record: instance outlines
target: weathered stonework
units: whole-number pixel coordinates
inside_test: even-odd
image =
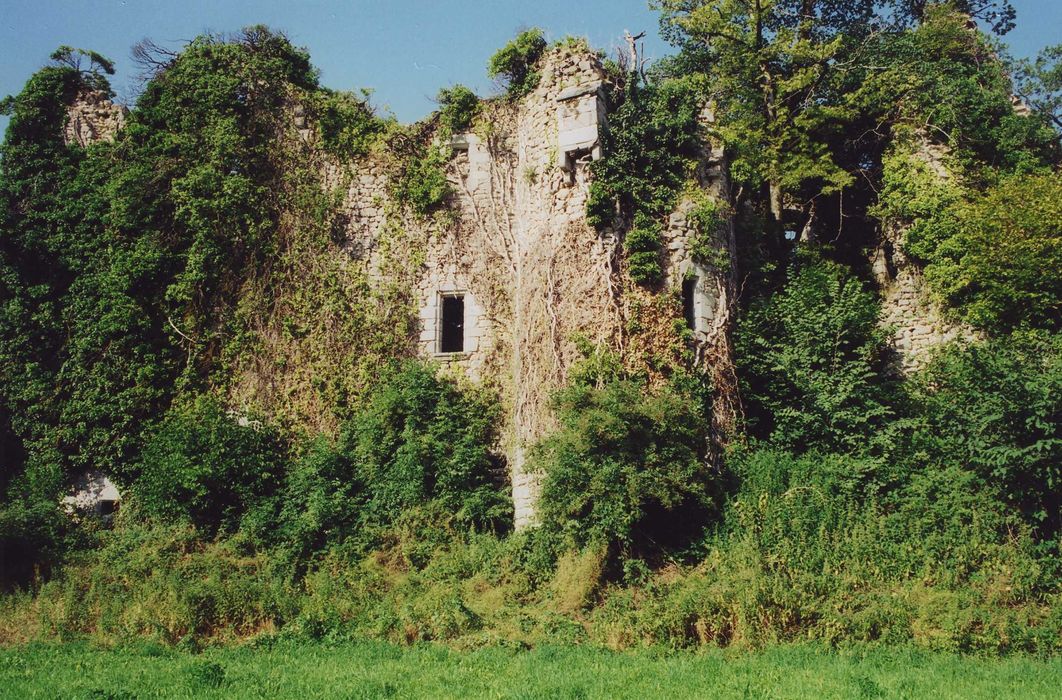
[[[497,390],[506,410],[502,449],[508,462],[517,528],[534,524],[542,477],[529,464],[528,449],[555,426],[548,398],[565,383],[572,364],[582,357],[576,339],[623,356],[628,350],[631,320],[641,307],[631,299],[658,298],[671,314],[685,285],[692,281],[695,357],[713,373],[717,388],[734,385],[728,337],[734,299],[734,231],[728,215],[709,236],[718,253],[709,260],[695,259],[691,250],[700,232],[688,213],[707,196],[729,212],[730,189],[721,145],[707,141],[691,187],[668,220],[661,255],[665,278],[659,289],[648,290],[630,282],[621,253],[623,226],[602,233],[587,225],[586,206],[591,178],[587,165],[602,155],[602,134],[607,125],[609,77],[595,54],[570,47],[550,50],[537,68],[541,78],[536,90],[516,101],[490,100],[481,103],[481,115],[470,133],[432,136],[429,121],[422,132],[450,153],[445,172],[454,193],[444,212],[419,218],[391,195],[398,155],[383,148],[345,164],[327,156],[308,109],[292,98],[289,147],[305,150],[320,167],[322,188],[338,194],[338,243],[344,259],[360,267],[376,290],[401,287],[400,299],[411,299],[417,328],[396,355],[411,349],[444,365],[446,370]],[[309,379],[297,377],[285,385],[273,375],[278,354],[315,351],[276,344],[263,352],[263,367],[252,363],[228,390],[233,403],[270,406],[289,399]],[[70,106],[66,140],[82,145],[112,137],[125,121],[125,111],[98,94],[84,93]],[[444,298],[462,298],[461,351],[443,352]],[[299,356],[290,358],[295,366],[313,366]],[[673,329],[673,315],[657,325]]]
[[[899,362],[899,370],[904,373],[915,371],[923,366],[930,356],[933,349],[945,343],[960,339],[969,340],[977,337],[972,328],[946,317],[937,303],[928,296],[920,266],[904,252],[904,243],[908,227],[896,222],[886,222],[883,227],[880,244],[873,252],[871,261],[872,269],[881,291],[881,325],[892,330],[892,343]],[[907,145],[915,157],[926,164],[935,176],[946,181],[954,177],[948,166],[949,152],[946,146],[931,142],[924,134],[916,134],[914,143]]]
[[[590,179],[586,164],[601,156],[601,133],[607,122],[606,73],[595,55],[564,48],[547,54],[539,68],[541,81],[535,90],[517,102],[489,101],[472,133],[452,135],[447,143],[453,151],[447,174],[453,189],[452,215],[421,221],[388,204],[386,167],[368,162],[358,167],[346,195],[347,247],[355,255],[379,259],[388,226],[399,225],[424,247],[417,284],[420,330],[417,342],[421,354],[500,390],[507,411],[503,449],[509,465],[517,528],[534,524],[542,477],[528,466],[527,450],[554,426],[547,402],[580,355],[574,339],[583,338],[595,346],[622,352],[628,309],[623,297],[630,284],[622,270],[621,231],[598,233],[585,222]],[[715,359],[722,348],[729,363],[727,338],[733,294],[733,231],[728,219],[717,235],[723,265],[694,261],[687,250],[694,230],[685,215],[693,201],[684,201],[670,220],[663,257],[667,277],[662,294],[677,293],[686,277],[697,278],[696,337],[700,356]],[[464,347],[461,353],[440,353],[440,299],[449,294],[464,295]],[[708,143],[696,183],[708,196],[728,203],[730,195],[720,146]]]
[[[118,130],[124,126],[128,110],[123,106],[114,104],[104,92],[82,88],[67,109],[67,119],[64,129],[64,142],[68,145],[76,144],[84,148],[97,141],[113,139]]]

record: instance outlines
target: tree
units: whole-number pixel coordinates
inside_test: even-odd
[[[929,8],[934,5],[949,5],[955,10],[964,14],[973,19],[983,21],[996,33],[1002,35],[1013,29],[1016,12],[1010,0],[890,0],[889,5],[895,18],[904,24],[920,23],[925,20]]]
[[[853,178],[831,158],[825,136],[849,115],[837,101],[827,99],[830,76],[868,31],[876,0],[660,0],[662,32],[710,76],[711,91],[719,110],[719,129],[735,154],[731,165],[737,178],[758,187],[764,186],[776,227],[783,223],[783,195],[810,181],[817,182],[824,194],[847,186]]]
[[[885,362],[885,337],[878,325],[879,307],[872,292],[840,264],[820,259],[809,250],[798,257],[785,287],[765,300],[753,305],[739,322],[736,345],[744,401],[754,434],[770,440],[773,444],[798,453],[811,450],[865,454],[891,418],[890,387],[880,379]]]
[[[1042,49],[1034,61],[1024,60],[1012,63],[1011,67],[1014,77],[1016,94],[1030,107],[1043,115],[1051,121],[1057,130],[1062,131],[1062,43]]]

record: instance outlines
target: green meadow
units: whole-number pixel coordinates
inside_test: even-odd
[[[9,698],[470,698],[952,698],[960,699],[1057,698],[1062,682],[1062,659],[1042,660],[1027,657],[987,658],[893,649],[848,652],[801,646],[779,646],[760,652],[663,653],[650,650],[620,653],[592,647],[538,647],[527,651],[493,646],[465,652],[430,643],[405,647],[382,642],[347,642],[335,644],[280,641],[253,645],[217,647],[196,653],[150,644],[104,649],[84,643],[36,644],[0,650],[0,697]]]

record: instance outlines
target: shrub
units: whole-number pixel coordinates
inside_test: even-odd
[[[1012,176],[958,207],[951,215],[957,221],[950,235],[930,246],[923,246],[927,261],[926,277],[931,287],[973,325],[991,331],[1008,331],[1021,326],[1059,330],[1062,325],[1062,181],[1057,174]]]
[[[282,573],[275,570],[267,554],[249,554],[231,541],[205,543],[198,532],[187,526],[141,528],[128,525],[103,534],[100,548],[72,557],[60,576],[42,585],[35,601],[40,636],[64,641],[86,633],[111,642],[139,637],[154,638],[169,644],[181,642],[196,644],[202,639],[230,639],[249,635],[281,624],[297,610],[298,598]]]
[[[356,531],[365,497],[364,486],[358,476],[358,471],[350,455],[334,445],[325,437],[318,437],[312,441],[292,463],[284,485],[281,517],[283,543],[300,559],[312,553],[341,542]]]
[[[372,389],[345,432],[342,449],[353,459],[360,481],[366,485],[366,519],[373,523],[393,523],[400,513],[434,500],[451,513],[455,522],[483,527],[503,527],[511,518],[511,505],[498,476],[503,471],[493,454],[498,408],[485,392],[460,388],[452,381],[438,377],[433,366],[415,360],[393,364],[382,372],[379,383]]]
[[[867,451],[891,417],[891,386],[880,377],[886,358],[883,331],[876,326],[880,307],[872,292],[840,265],[808,255],[799,258],[791,270],[789,282],[779,291],[754,305],[740,318],[735,341],[739,376],[751,426],[756,435],[769,438],[774,444],[799,452],[811,449],[851,452]]]
[[[545,528],[558,534],[566,546],[603,546],[626,551],[639,547],[678,544],[704,524],[706,514],[712,507],[713,479],[704,457],[708,437],[707,388],[698,380],[688,377],[674,380],[662,387],[650,388],[641,380],[614,376],[599,383],[581,382],[559,392],[552,402],[561,428],[535,447],[531,460],[545,475],[541,505]],[[676,527],[684,515],[689,520]]]
[[[69,527],[68,519],[60,512],[55,501],[43,500],[22,500],[23,494],[13,492],[6,494],[5,503],[0,506],[0,591],[31,584],[36,577],[47,574],[55,564],[60,561],[66,544],[65,535]]]
[[[931,461],[969,471],[977,477],[978,489],[996,495],[1018,509],[1043,537],[1052,537],[1062,526],[1062,374],[1062,336],[1031,332],[944,350],[917,379],[912,399],[919,408],[923,421],[911,440],[912,460]]]
[[[441,89],[436,98],[441,108],[440,113],[440,122],[451,133],[465,132],[469,129],[480,108],[479,99],[472,90],[463,85],[455,85],[454,87]]]
[[[661,241],[660,226],[653,221],[643,222],[643,226],[634,228],[628,232],[624,240],[624,247],[627,254],[628,268],[632,279],[640,283],[650,284],[659,281],[663,273],[660,262],[661,253],[660,249]]]
[[[258,523],[260,534],[269,530],[275,505],[274,497],[282,482],[285,464],[285,450],[275,430],[257,421],[239,419],[227,413],[216,399],[202,396],[187,404],[173,407],[148,439],[140,461],[140,476],[134,487],[138,503],[145,513],[166,522],[190,522],[209,535],[219,531],[235,531],[249,514]]]
[[[540,77],[534,69],[536,64],[543,54],[547,46],[543,31],[537,28],[532,28],[518,34],[515,38],[500,49],[490,58],[488,66],[488,75],[492,78],[502,77],[506,83],[507,95],[512,99],[520,98],[536,88]]]
[[[349,158],[364,154],[385,129],[385,122],[374,114],[367,100],[368,92],[360,96],[347,92],[326,92],[322,98],[323,106],[318,117],[318,123],[324,147],[331,153],[338,156]]]
[[[451,196],[452,188],[446,176],[445,168],[449,159],[448,150],[432,144],[424,144],[419,146],[404,161],[392,183],[392,195],[398,201],[407,205],[417,216],[424,217],[439,209]]]

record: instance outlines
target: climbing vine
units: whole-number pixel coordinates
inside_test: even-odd
[[[624,241],[630,275],[637,283],[654,284],[662,278],[660,251],[663,218],[674,208],[679,194],[692,175],[703,134],[698,119],[701,106],[700,87],[694,79],[670,79],[656,83],[642,84],[636,76],[630,76],[626,86],[612,97],[621,103],[610,112],[608,129],[604,137],[604,157],[590,165],[594,176],[587,204],[587,220],[600,231],[625,220],[629,225]]]

